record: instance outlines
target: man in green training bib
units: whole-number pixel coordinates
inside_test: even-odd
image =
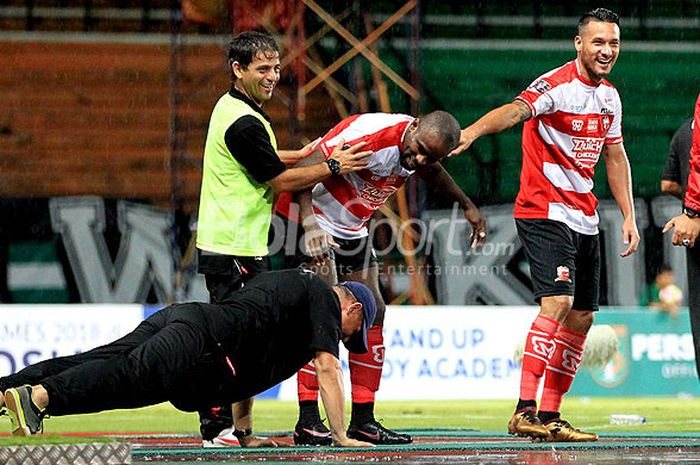
[[[272,98],[273,90],[280,77],[279,47],[274,37],[265,32],[247,31],[234,37],[228,50],[228,61],[233,81],[230,90],[219,99],[212,112],[204,150],[203,171],[197,229],[198,271],[204,275],[212,304],[225,302],[252,277],[269,269],[267,244],[274,195],[279,192],[305,189],[331,176],[338,176],[361,169],[366,165],[365,158],[372,152],[360,151],[362,144],[336,151],[326,162],[300,168],[287,168],[285,161],[292,163],[303,155],[300,151],[279,151],[269,116],[262,110],[262,105]],[[200,412],[200,427],[204,447],[222,447],[239,445],[233,433],[233,417],[239,430],[250,429],[252,400],[235,403],[233,413],[229,405]],[[246,441],[249,446],[268,445],[265,441]]]

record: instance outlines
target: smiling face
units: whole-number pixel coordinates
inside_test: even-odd
[[[249,65],[244,67],[239,62],[234,61],[231,66],[236,79],[234,86],[238,90],[244,94],[259,106],[271,99],[274,88],[280,78],[280,67],[279,52],[271,51],[264,52],[260,51],[255,54],[253,59]]]
[[[420,124],[420,120],[415,120],[408,129],[403,141],[403,149],[400,156],[400,163],[403,168],[411,171],[421,166],[426,166],[430,164],[438,162],[445,158],[451,149],[440,136],[439,134],[433,131],[427,131],[422,128]]]
[[[581,27],[579,34],[575,37],[574,42],[577,53],[577,58],[581,67],[581,72],[583,76],[594,82],[598,83],[610,73],[618,57],[620,48],[620,28],[614,23],[593,20]]]

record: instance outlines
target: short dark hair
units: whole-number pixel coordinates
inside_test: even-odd
[[[616,24],[619,28],[620,25],[619,20],[619,15],[608,9],[604,8],[596,8],[585,13],[580,19],[577,26],[577,29],[579,36],[582,28],[592,21],[598,21],[612,23]]]
[[[269,33],[265,31],[257,31],[253,30],[240,33],[234,37],[230,43],[228,54],[228,63],[230,68],[234,61],[236,61],[245,68],[252,62],[258,52],[274,52],[279,53],[279,46],[275,38]]]
[[[426,130],[437,132],[449,148],[450,151],[457,147],[460,139],[460,133],[461,129],[457,120],[449,112],[438,110],[427,114],[420,118],[420,125]]]

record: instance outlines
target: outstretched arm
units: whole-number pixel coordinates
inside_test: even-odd
[[[318,351],[314,363],[316,370],[320,393],[332,434],[333,446],[348,447],[373,447],[370,443],[355,440],[347,437],[344,422],[344,409],[345,405],[343,381],[343,375],[339,360],[332,354],[328,352]]]
[[[250,398],[233,404],[234,432],[245,432],[246,434],[237,436],[239,439],[241,447],[247,448],[268,447],[278,447],[276,442],[266,438],[260,438],[252,434],[253,423],[252,410],[254,399]]]
[[[632,189],[631,172],[629,163],[623,143],[604,146],[608,183],[612,193],[624,218],[622,229],[623,237],[623,242],[628,245],[627,249],[620,254],[623,257],[629,256],[636,251],[640,240],[635,220],[635,216]]]
[[[331,176],[331,171],[326,163],[321,163],[304,165],[303,162],[310,157],[305,157],[293,168],[287,169],[277,176],[269,180],[268,183],[275,192],[294,191],[310,188],[318,182]],[[367,143],[361,142],[351,147],[344,148],[342,141],[329,156],[338,161],[340,165],[340,174],[357,171],[364,168],[367,164],[366,158],[373,153],[370,151],[360,151]],[[298,167],[301,162],[302,167]]]
[[[458,203],[463,210],[465,219],[471,224],[472,230],[470,242],[472,248],[478,245],[484,245],[486,238],[486,223],[485,219],[469,197],[464,193],[444,167],[439,163],[431,163],[433,164],[418,168],[417,171],[428,187],[439,194]]]
[[[306,254],[313,258],[314,265],[322,267],[330,257],[330,252],[332,248],[337,248],[338,244],[334,241],[332,236],[321,229],[316,220],[312,207],[312,188],[294,192],[291,197],[299,206],[299,217],[300,223],[304,229],[304,246]],[[316,150],[298,162],[294,167],[302,167],[322,163],[324,158],[320,150]],[[330,282],[336,282],[331,277]]]
[[[531,117],[532,113],[529,106],[521,100],[515,100],[511,102],[496,108],[487,113],[471,125],[461,131],[459,145],[449,154],[452,156],[459,154],[471,146],[475,140],[484,135],[502,132]]]

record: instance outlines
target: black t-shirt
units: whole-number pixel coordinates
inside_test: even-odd
[[[686,121],[674,134],[671,142],[670,151],[664,167],[663,180],[673,181],[682,185],[682,192],[685,192],[689,174],[689,161],[692,142],[691,118]]]
[[[316,351],[324,351],[339,357],[339,344],[342,338],[340,305],[337,296],[330,286],[314,273],[298,269],[262,273],[250,280],[231,302],[224,305],[212,305],[207,307],[205,312],[212,335],[228,356],[236,372],[231,378],[230,394],[236,399],[243,399],[263,391],[290,377],[316,356]]]
[[[258,183],[264,183],[274,178],[285,171],[286,167],[277,154],[271,143],[270,138],[260,119],[250,115],[245,115],[238,119],[226,130],[224,138],[228,149],[234,157],[252,176]],[[265,114],[259,106],[233,87],[231,87],[229,94],[233,97],[242,100],[266,119],[270,121],[269,117]]]

